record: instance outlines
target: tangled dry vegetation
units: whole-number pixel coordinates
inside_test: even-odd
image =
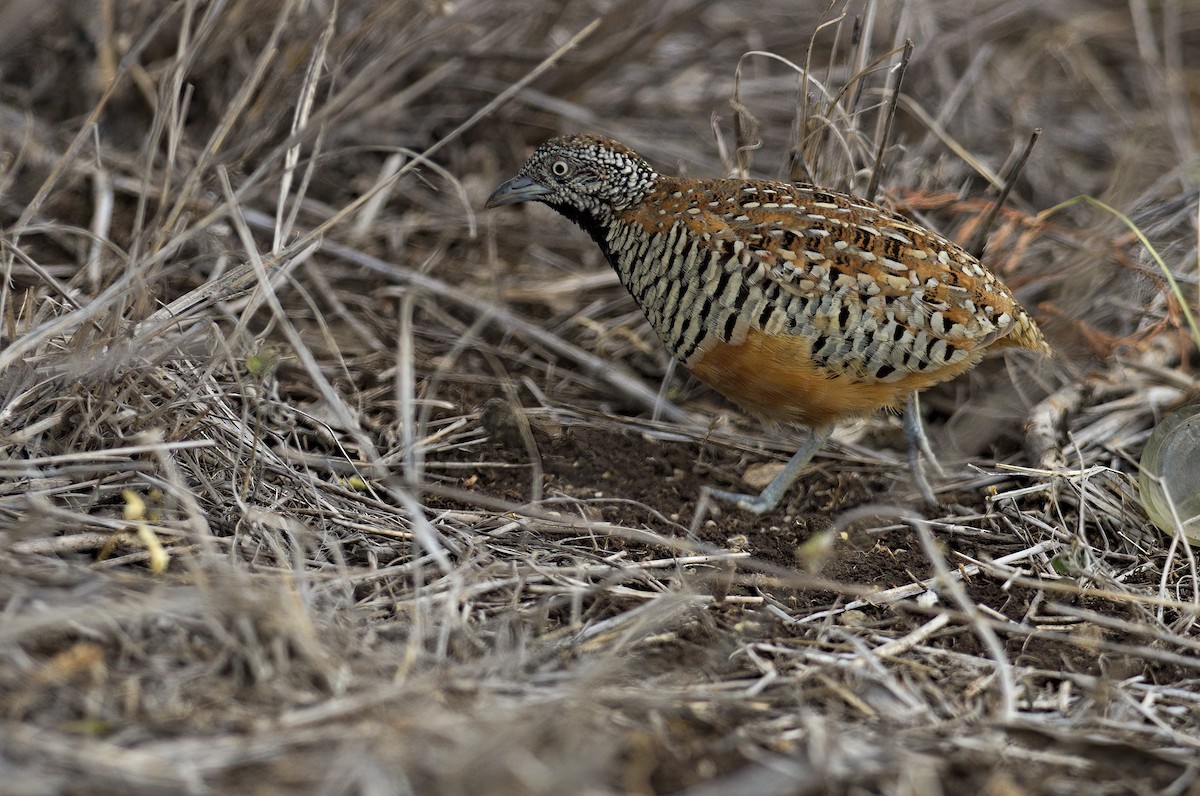
[[[1149,525],[1136,499],[1136,462],[1152,424],[1186,396],[1198,359],[1184,308],[1196,298],[1200,6],[1180,0],[837,3],[823,15],[817,3],[606,0],[590,3],[270,0],[93,2],[12,2],[0,8],[0,263],[5,271],[0,302],[0,789],[10,794],[103,793],[1047,793],[1195,793],[1200,786],[1200,599],[1193,553]],[[1052,362],[1001,358],[927,396],[928,428],[947,468],[938,512],[920,512],[905,470],[897,421],[883,416],[842,430],[784,507],[763,518],[698,509],[701,484],[737,485],[788,453],[799,437],[756,427],[668,364],[640,315],[588,240],[542,207],[480,214],[483,198],[541,140],[560,131],[598,131],[626,141],[668,172],[802,176],[861,192],[869,179],[905,38],[914,43],[881,173],[885,200],[966,242],[1036,126],[1045,131],[992,230],[987,259],[1036,314],[1059,354]],[[1175,275],[1176,295],[1139,237],[1117,216],[1082,202],[1043,212],[1081,193],[1100,199],[1134,224]]]

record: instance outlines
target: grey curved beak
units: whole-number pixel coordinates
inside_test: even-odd
[[[505,205],[537,200],[549,194],[550,190],[526,177],[518,176],[503,183],[492,193],[485,203],[485,208],[493,208]]]

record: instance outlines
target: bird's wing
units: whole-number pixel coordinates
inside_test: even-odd
[[[810,186],[761,181],[705,180],[696,202],[703,210],[693,222],[707,234],[707,242],[752,286],[749,313],[763,330],[802,335],[812,340],[814,359],[832,368],[883,381],[975,361],[985,347],[1016,329],[1037,328],[1004,286],[981,263],[957,245],[888,210],[855,197]]]

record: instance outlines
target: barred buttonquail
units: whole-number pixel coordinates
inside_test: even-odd
[[[960,246],[873,202],[812,185],[737,179],[686,179],[661,175],[627,146],[603,137],[576,135],[555,138],[538,147],[518,173],[490,195],[487,208],[527,201],[542,201],[590,233],[673,356],[699,378],[762,420],[809,425],[813,435],[759,496],[713,490],[714,496],[755,512],[770,511],[831,432],[832,426],[843,419],[905,404],[905,426],[914,478],[926,502],[936,502],[920,466],[921,453],[932,459],[920,422],[915,393],[970,369],[991,344],[1051,352],[1035,322],[991,272]]]

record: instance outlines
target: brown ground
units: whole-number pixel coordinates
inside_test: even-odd
[[[1144,517],[1136,487],[1137,460],[1153,425],[1189,393],[1199,337],[1181,309],[1197,295],[1195,109],[1200,106],[1200,9],[1185,3],[836,3],[829,15],[793,2],[340,2],[113,3],[0,5],[0,452],[0,793],[1021,794],[1199,793],[1200,653],[1195,565]],[[764,429],[669,365],[656,340],[587,237],[541,207],[482,212],[484,198],[541,139],[579,129],[622,138],[668,172],[708,175],[746,171],[785,179],[801,161],[821,183],[863,192],[872,169],[883,107],[905,37],[915,45],[885,162],[883,200],[966,242],[1033,127],[1045,130],[992,231],[987,260],[1046,327],[1056,358],[1000,357],[923,397],[928,429],[945,468],[936,511],[919,504],[906,471],[897,417],[847,424],[775,511],[761,518],[700,503],[703,486],[735,488],[793,451],[805,432]],[[1126,214],[1174,272],[1174,294],[1149,252],[1119,219],[1091,205],[1037,213],[1085,193]],[[797,94],[798,73],[779,61],[743,53],[766,50],[803,65],[838,97]],[[557,61],[480,118],[469,120],[550,57]],[[601,22],[568,51],[556,52],[598,16]]]

